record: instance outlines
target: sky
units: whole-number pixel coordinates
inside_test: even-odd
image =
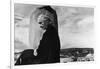
[[[86,7],[82,7],[66,6],[51,6],[52,8],[56,10],[58,18],[58,24],[59,34],[61,45],[61,49],[68,48],[93,48],[95,46],[94,33],[94,9],[92,8]],[[42,5],[26,4],[15,4],[14,7],[14,12],[15,28],[15,50],[19,51],[20,50],[28,49],[29,48],[33,48],[30,45],[29,38],[30,18],[31,13],[35,11],[33,10],[38,7],[41,7]]]

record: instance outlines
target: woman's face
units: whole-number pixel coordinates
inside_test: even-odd
[[[48,25],[50,22],[50,20],[48,16],[42,14],[38,16],[37,21],[41,29],[42,28],[44,30],[46,30],[48,26]]]

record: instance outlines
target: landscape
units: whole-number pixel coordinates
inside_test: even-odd
[[[68,48],[66,49],[61,49],[60,54],[60,62],[62,63],[75,62],[79,62],[90,61],[94,61],[94,49],[92,48]],[[22,52],[18,52],[13,55],[15,55],[14,59],[15,63],[16,61],[20,55],[21,53]]]

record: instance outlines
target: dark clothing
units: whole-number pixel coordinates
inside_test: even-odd
[[[28,50],[24,50],[21,54],[17,61],[16,61],[15,65],[25,65],[32,64],[36,64],[37,62],[35,59],[37,58],[33,55],[34,51],[33,49],[26,49]]]
[[[43,36],[42,40],[40,42],[39,48],[37,50],[39,60],[40,58],[40,63],[53,63],[60,62],[60,40],[59,39],[58,32],[53,26],[49,25],[46,31]]]

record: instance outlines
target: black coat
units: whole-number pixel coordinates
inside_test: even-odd
[[[43,36],[42,40],[40,42],[39,48],[37,50],[39,60],[40,58],[40,63],[55,63],[60,62],[60,42],[58,34],[58,32],[53,26],[49,25],[46,31]]]
[[[34,51],[33,49],[27,49],[23,51],[18,59],[15,64],[16,65],[23,65],[36,64],[40,63],[40,62],[37,58],[37,57],[33,55]]]

